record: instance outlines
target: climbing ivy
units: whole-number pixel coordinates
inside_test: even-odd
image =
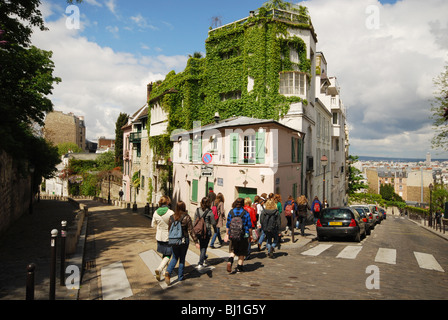
[[[298,97],[285,97],[279,93],[279,72],[297,70],[307,73],[311,79],[311,61],[306,58],[307,48],[305,42],[297,36],[289,37],[288,28],[306,29],[313,31],[306,7],[298,6],[279,0],[273,0],[264,4],[255,15],[245,20],[211,30],[205,44],[206,48],[206,58],[201,58],[196,56],[190,58],[184,71],[177,74],[173,71],[167,74],[165,80],[154,83],[149,99],[149,107],[153,106],[156,101],[168,115],[168,134],[149,138],[150,147],[159,154],[167,152],[170,147],[169,134],[176,128],[192,129],[193,121],[202,121],[203,125],[213,122],[215,112],[219,112],[221,118],[227,118],[235,115],[277,120],[288,112],[291,102],[308,102]],[[286,16],[273,14],[273,9],[281,9],[295,13],[293,21]],[[293,47],[298,53],[300,63],[295,63],[290,60],[290,51]],[[236,95],[238,99],[222,99]],[[254,84],[248,91],[249,81]],[[148,119],[148,130],[150,130],[150,119]]]

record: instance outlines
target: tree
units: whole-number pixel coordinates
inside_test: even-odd
[[[352,164],[358,161],[359,157],[355,156],[349,155],[349,163],[350,161],[349,170],[348,189],[348,193],[349,195],[353,194],[357,191],[363,189],[367,187],[361,180],[363,179],[362,174],[360,170],[352,166]]]
[[[59,156],[65,155],[66,154],[70,151],[74,153],[82,153],[83,151],[78,145],[72,142],[64,142],[66,143],[61,143],[57,145]]]
[[[123,165],[123,132],[122,127],[127,124],[128,120],[128,115],[124,113],[120,113],[120,114],[117,119],[116,123],[115,134],[115,162],[116,166],[118,166],[122,167]]]
[[[431,112],[433,112],[431,118],[434,122],[433,123],[435,130],[435,135],[432,139],[432,148],[439,149],[448,150],[448,82],[448,66],[445,66],[445,70],[438,76],[434,79],[434,83],[437,88],[433,102],[432,100],[432,105]]]
[[[52,94],[53,84],[60,82],[60,78],[53,76],[54,65],[51,59],[52,53],[31,45],[31,39],[32,29],[36,27],[42,30],[46,30],[42,16],[39,8],[40,0],[5,0],[0,2],[0,116],[0,148],[12,156],[19,170],[24,174],[29,174],[28,168],[34,167],[34,181],[40,181],[40,177],[51,176],[55,171],[55,165],[60,162],[56,147],[47,142],[40,137],[36,137],[33,133],[32,127],[37,125],[42,126],[46,113],[53,110],[53,105],[48,96]]]

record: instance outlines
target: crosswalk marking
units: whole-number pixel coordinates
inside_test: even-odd
[[[337,256],[336,258],[353,259],[355,259],[360,251],[362,250],[362,246],[346,246]]]
[[[320,254],[331,247],[333,246],[330,244],[320,244],[306,251],[301,253],[302,255],[315,256],[319,255]]]
[[[378,262],[390,264],[396,264],[396,249],[380,248],[379,247],[377,254],[375,258],[375,262]]]
[[[416,252],[414,252],[415,257],[418,263],[420,268],[439,271],[444,272],[443,268],[440,265],[436,260],[433,255],[424,253]]]
[[[104,267],[101,270],[101,276],[102,290],[103,300],[117,300],[132,296],[133,294],[132,290],[124,269],[122,262],[119,261]]]

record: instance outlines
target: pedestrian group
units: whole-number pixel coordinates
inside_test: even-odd
[[[251,198],[238,198],[233,202],[231,210],[226,214],[224,210],[224,197],[221,193],[215,194],[210,187],[209,192],[201,201],[193,216],[194,221],[186,211],[186,204],[182,201],[177,201],[174,211],[170,209],[171,201],[168,196],[162,196],[159,202],[159,207],[153,215],[152,226],[156,228],[157,251],[162,255],[161,263],[155,271],[157,280],[160,281],[163,273],[165,281],[169,286],[172,272],[179,261],[178,280],[183,281],[186,256],[191,238],[200,253],[197,269],[200,270],[207,266],[207,247],[214,248],[217,239],[219,246],[229,244],[229,256],[226,269],[230,273],[244,271],[244,261],[250,258],[252,244],[256,244],[260,252],[262,245],[266,241],[267,256],[273,259],[275,250],[279,248],[283,234],[281,230],[281,215],[283,211],[287,221],[285,234],[292,233],[293,222],[297,219],[296,227],[300,227],[300,234],[305,237],[305,226],[309,217],[308,212],[312,212],[314,225],[320,212],[323,207],[329,207],[325,199],[322,204],[316,195],[310,206],[304,194],[296,199],[290,195],[283,205],[281,196],[273,193],[257,195],[252,203]],[[223,239],[221,236],[221,230],[225,226],[225,234]]]

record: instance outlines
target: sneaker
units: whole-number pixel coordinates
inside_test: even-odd
[[[237,265],[236,272],[239,273],[244,271],[243,265]]]
[[[167,272],[165,272],[165,283],[168,285],[170,285],[170,274]]]
[[[203,265],[199,264],[198,264],[196,268],[197,270],[201,270],[205,267]]]
[[[160,281],[160,273],[161,273],[159,269],[156,269],[155,272],[157,281]]]

